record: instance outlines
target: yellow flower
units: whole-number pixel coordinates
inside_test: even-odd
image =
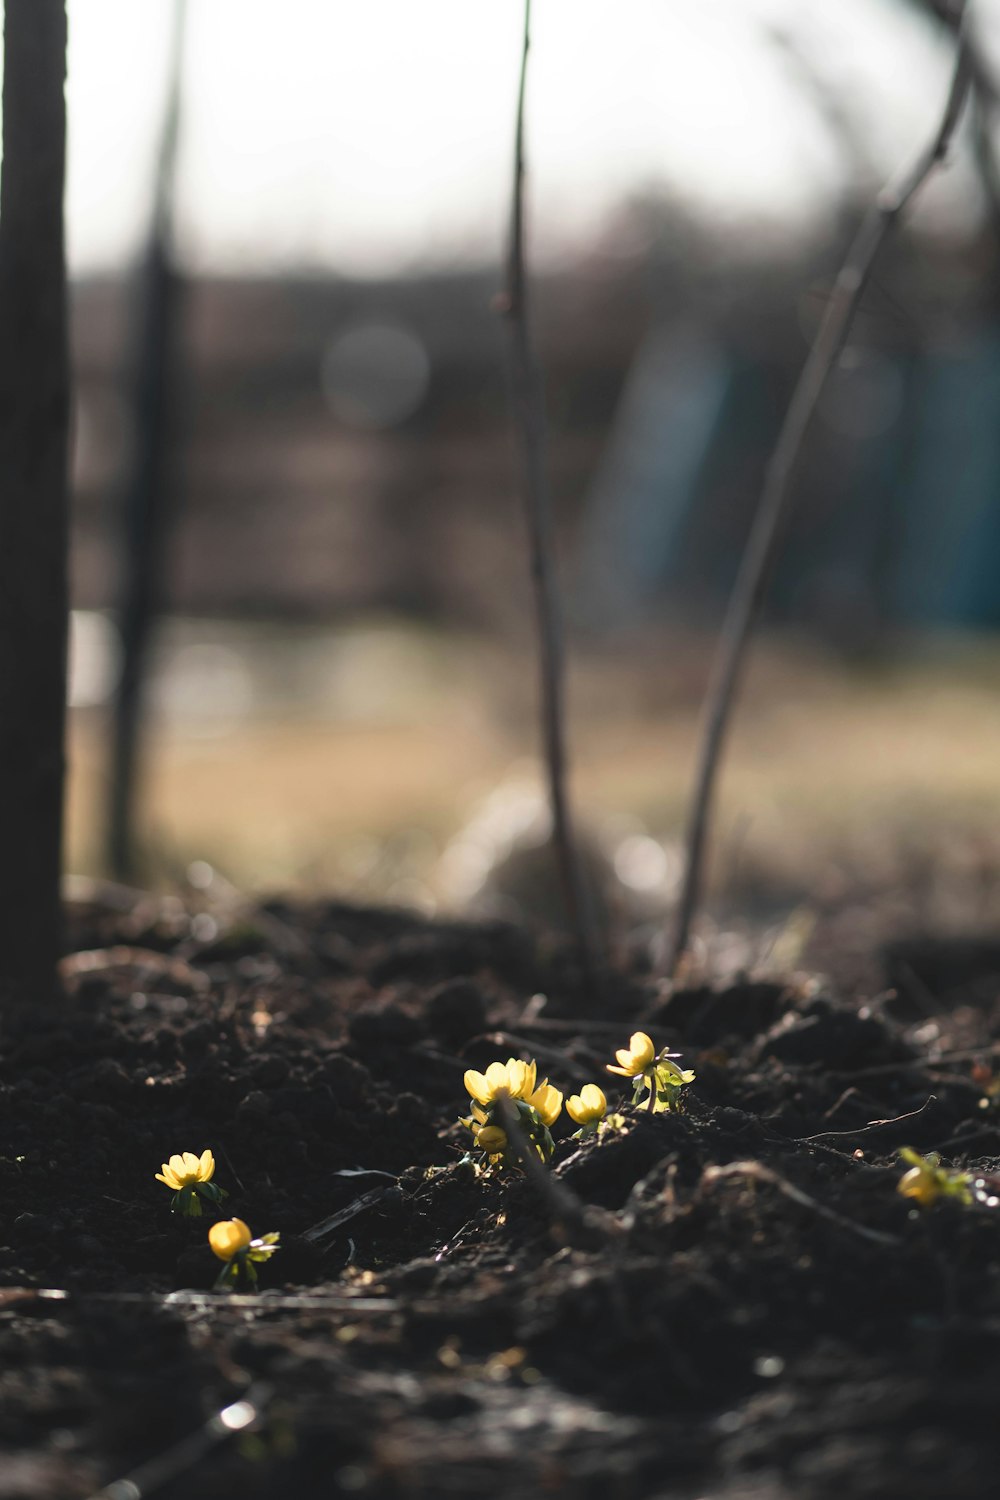
[[[607,1071],[626,1077],[637,1077],[651,1071],[654,1065],[655,1049],[651,1039],[646,1033],[636,1032],[630,1038],[629,1048],[615,1050],[619,1066],[607,1065]]]
[[[214,1204],[219,1204],[228,1195],[212,1180],[215,1170],[215,1160],[211,1150],[205,1149],[200,1158],[191,1152],[175,1154],[162,1164],[162,1171],[153,1175],[171,1189],[175,1195],[171,1202],[171,1211],[182,1216],[197,1217],[202,1214],[201,1199],[205,1199]]]
[[[527,1063],[512,1058],[505,1064],[496,1061],[488,1066],[485,1075],[475,1070],[468,1070],[464,1076],[465,1087],[472,1100],[484,1107],[488,1107],[500,1097],[506,1097],[516,1100],[527,1100],[536,1089],[536,1065],[534,1061]]]
[[[508,1143],[507,1134],[497,1126],[484,1125],[477,1130],[475,1136],[476,1147],[492,1155],[500,1154],[506,1150]]]
[[[898,1185],[898,1193],[914,1200],[924,1207],[932,1205],[941,1195],[942,1189],[932,1174],[919,1167],[914,1167],[905,1173]]]
[[[563,1094],[545,1079],[525,1101],[535,1110],[546,1127],[551,1127],[560,1114],[563,1103]]]
[[[215,1290],[228,1290],[242,1283],[253,1289],[257,1284],[256,1262],[267,1262],[279,1247],[280,1236],[276,1231],[254,1239],[248,1225],[242,1220],[235,1218],[228,1221],[216,1222],[209,1231],[208,1238],[211,1250],[224,1264],[214,1284]]]
[[[954,1197],[967,1206],[973,1202],[969,1173],[944,1170],[940,1165],[940,1155],[934,1151],[923,1157],[912,1148],[904,1147],[899,1150],[899,1158],[910,1165],[910,1170],[906,1172],[897,1185],[897,1190],[900,1194],[913,1200],[923,1207],[930,1207],[941,1197]]]
[[[566,1111],[574,1122],[582,1126],[599,1122],[604,1118],[607,1110],[607,1100],[603,1091],[595,1084],[589,1083],[583,1086],[579,1095],[572,1096],[566,1100]]]
[[[176,1192],[186,1187],[192,1187],[199,1183],[209,1183],[215,1173],[215,1161],[212,1151],[206,1148],[199,1159],[193,1152],[172,1155],[168,1162],[163,1163],[161,1172],[153,1175],[159,1180]]]
[[[238,1254],[246,1249],[252,1242],[252,1232],[244,1221],[235,1218],[228,1221],[220,1221],[212,1226],[208,1234],[209,1245],[215,1255],[221,1260],[229,1262]]]

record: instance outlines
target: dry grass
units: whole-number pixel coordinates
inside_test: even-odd
[[[204,738],[179,721],[163,723],[153,741],[147,778],[145,840],[154,879],[176,879],[191,859],[208,858],[244,887],[332,888],[406,900],[483,796],[507,776],[532,772],[531,682],[519,664],[479,645],[450,642],[420,649],[447,654],[447,669],[428,673],[426,694],[402,693],[395,723],[382,704],[376,722],[313,717],[306,711],[280,724],[263,712],[224,737]],[[765,649],[745,692],[723,778],[714,859],[716,884],[744,887],[754,882],[813,893],[836,866],[866,863],[891,879],[894,865],[914,850],[946,863],[1000,850],[1000,697],[994,647],[959,647],[865,672],[852,671],[813,652]],[[587,664],[577,677],[574,736],[577,799],[597,817],[627,815],[660,837],[673,838],[689,788],[702,658],[690,649],[684,656],[686,689],[672,692],[659,653]],[[69,851],[71,868],[96,871],[102,789],[102,725],[98,715],[79,713],[72,722]]]

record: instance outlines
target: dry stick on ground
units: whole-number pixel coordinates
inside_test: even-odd
[[[138,1500],[173,1480],[188,1476],[220,1444],[236,1437],[261,1419],[274,1396],[273,1388],[261,1382],[248,1387],[244,1394],[212,1414],[202,1426],[91,1496],[89,1500],[119,1500],[128,1496]]]
[[[750,638],[756,620],[790,502],[796,466],[809,425],[844,346],[878,255],[899,215],[947,151],[965,104],[974,72],[967,34],[959,35],[957,59],[945,110],[936,134],[912,167],[887,184],[865,217],[838,276],[830,300],[794,392],[765,476],[764,486],[726,614],[708,693],[694,790],[685,838],[686,862],[669,970],[674,975],[688,948],[692,921],[701,893],[706,838],[720,759]]]
[[[510,388],[522,457],[524,502],[527,522],[539,651],[541,714],[553,838],[568,913],[588,987],[596,991],[597,945],[569,804],[565,726],[565,672],[563,635],[557,591],[546,453],[546,423],[543,385],[531,335],[525,257],[524,202],[525,153],[524,148],[525,93],[530,42],[531,0],[525,0],[523,44],[516,113],[514,169],[505,291],[500,302],[509,333]]]
[[[720,1181],[735,1178],[772,1185],[784,1196],[799,1206],[807,1209],[825,1221],[871,1243],[886,1247],[898,1247],[900,1242],[897,1237],[861,1224],[834,1211],[807,1194],[781,1175],[756,1160],[747,1160],[722,1165],[705,1167],[700,1181],[703,1187],[708,1187]]]
[[[618,1226],[610,1215],[583,1203],[567,1185],[557,1180],[541,1160],[523,1128],[516,1104],[508,1098],[502,1097],[497,1100],[500,1120],[509,1142],[527,1177],[548,1210],[553,1233],[562,1243],[580,1245],[596,1241],[605,1242],[618,1232]]]
[[[816,1142],[843,1138],[854,1139],[919,1118],[933,1104],[937,1102],[937,1096],[931,1094],[919,1108],[895,1117],[871,1121],[854,1129],[821,1132],[811,1136],[794,1139],[802,1143],[811,1144]]]

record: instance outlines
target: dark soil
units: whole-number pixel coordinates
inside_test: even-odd
[[[282,1496],[773,1497],[933,1500],[995,1496],[1000,1455],[1000,1210],[946,1204],[921,1212],[895,1192],[904,1143],[989,1172],[1000,1156],[1000,1115],[982,1065],[1000,1033],[1000,945],[950,954],[919,943],[889,955],[899,991],[848,1006],[814,981],[753,983],[669,994],[640,971],[610,982],[602,1008],[586,999],[564,950],[511,927],[446,924],[341,905],[266,908],[207,932],[178,903],[75,907],[66,1003],[58,1020],[9,1019],[0,1041],[0,1497],[83,1497],[131,1474],[112,1499]],[[464,1068],[526,1055],[564,1089],[607,1079],[603,1066],[639,1023],[698,1072],[683,1115],[630,1117],[625,1132],[578,1148],[560,1120],[554,1173],[580,1204],[561,1222],[520,1174],[478,1181],[463,1160]],[[255,1299],[206,1294],[218,1267],[206,1246],[206,1219],[175,1221],[155,1172],[171,1152],[213,1148],[230,1213],[283,1238]]]

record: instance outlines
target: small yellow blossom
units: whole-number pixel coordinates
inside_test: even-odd
[[[563,1094],[546,1079],[538,1086],[526,1101],[538,1114],[543,1124],[547,1127],[551,1127],[559,1116],[563,1105]]]
[[[507,1097],[514,1100],[526,1100],[534,1093],[536,1086],[536,1065],[511,1058],[506,1064],[498,1062],[490,1063],[484,1075],[475,1070],[467,1070],[464,1076],[465,1087],[472,1100],[485,1107],[489,1107],[500,1097]]]
[[[155,1178],[173,1190],[174,1194],[171,1204],[172,1210],[184,1216],[200,1217],[202,1210],[199,1198],[204,1198],[216,1205],[228,1195],[212,1180],[215,1172],[215,1162],[212,1150],[206,1149],[200,1156],[188,1151],[171,1156],[168,1161],[163,1163],[161,1172],[154,1174]]]
[[[681,1088],[694,1080],[695,1074],[689,1070],[683,1070],[676,1066],[665,1048],[658,1054],[651,1039],[645,1032],[632,1033],[628,1049],[617,1049],[616,1054],[618,1065],[607,1065],[607,1071],[633,1080],[633,1102],[638,1105],[643,1094],[647,1094],[644,1107],[653,1113],[667,1111],[678,1108],[682,1099]]]
[[[218,1222],[211,1227],[208,1234],[209,1245],[215,1255],[221,1260],[228,1262],[241,1251],[245,1250],[251,1243],[253,1238],[252,1233],[247,1224],[238,1218]]]
[[[616,1055],[619,1066],[607,1065],[607,1071],[626,1077],[637,1077],[651,1072],[655,1064],[655,1049],[651,1038],[643,1032],[637,1032],[631,1035],[629,1049],[616,1049]]]
[[[255,1239],[248,1225],[238,1218],[214,1224],[209,1231],[208,1239],[211,1250],[225,1264],[215,1283],[215,1289],[232,1287],[242,1280],[254,1287],[257,1281],[255,1263],[266,1262],[278,1250],[279,1233],[270,1233]]]
[[[491,1155],[501,1155],[508,1147],[508,1138],[506,1132],[499,1127],[488,1125],[484,1125],[475,1132],[475,1143],[477,1148]]]
[[[915,1201],[922,1207],[930,1207],[942,1197],[955,1198],[966,1206],[973,1202],[970,1174],[963,1172],[946,1170],[941,1167],[939,1154],[933,1151],[924,1157],[910,1147],[900,1149],[899,1156],[910,1168],[897,1184],[897,1191],[902,1195]]]
[[[212,1150],[206,1149],[200,1158],[190,1151],[171,1156],[169,1162],[163,1163],[161,1172],[153,1175],[176,1192],[184,1187],[211,1181],[215,1171],[215,1162]]]
[[[465,1086],[470,1096],[470,1114],[460,1122],[472,1133],[477,1149],[487,1152],[491,1165],[508,1166],[513,1162],[508,1131],[509,1106],[515,1110],[519,1128],[543,1160],[550,1160],[554,1147],[549,1128],[559,1116],[563,1102],[562,1092],[545,1079],[538,1083],[536,1063],[509,1058],[506,1063],[496,1062],[490,1064],[484,1073],[469,1069],[464,1076]]]
[[[596,1084],[590,1083],[583,1086],[579,1095],[572,1096],[566,1100],[566,1110],[571,1119],[580,1126],[595,1125],[604,1118],[607,1110],[607,1100],[603,1091]]]

